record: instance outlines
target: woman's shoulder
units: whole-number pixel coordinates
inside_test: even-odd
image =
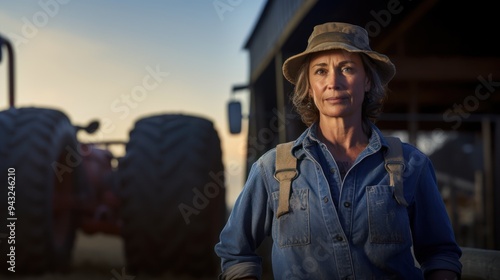
[[[282,144],[290,144],[292,145],[287,145],[286,149],[290,149],[289,153],[294,153],[293,149],[294,150],[297,150],[296,144],[297,140],[296,140],[288,142],[282,143],[281,143],[273,147],[260,156],[257,161],[259,165],[260,165],[264,168],[268,168],[269,167],[274,168],[276,161],[278,146]]]
[[[403,154],[406,164],[411,166],[414,168],[418,167],[423,168],[427,167],[432,164],[432,163],[428,155],[426,154],[421,150],[413,144],[406,142],[402,142],[403,152]]]
[[[428,156],[421,150],[418,147],[411,143],[402,141],[402,145],[403,151],[405,154],[405,155],[407,154],[411,156],[425,157],[427,158]]]
[[[262,171],[266,169],[268,173],[270,169],[271,170],[274,170],[274,166],[276,161],[276,147],[272,147],[272,148],[266,151],[261,155],[257,157],[252,165],[253,169],[257,169]]]
[[[260,156],[258,158],[255,162],[260,165],[264,168],[269,167],[274,168],[276,163],[277,149],[278,145],[285,144],[291,144],[290,151],[299,161],[304,155],[303,147],[310,130],[310,127],[304,131],[301,135],[294,140],[287,142],[278,143],[277,145],[271,148],[265,152]]]
[[[398,138],[401,143],[401,148],[405,162],[409,163],[416,163],[414,162],[422,163],[427,162],[429,161],[429,157],[421,150],[418,147],[411,143],[407,142],[399,137],[391,137],[394,138]],[[390,144],[389,137],[384,135],[384,139],[386,144],[390,146],[395,144]],[[390,141],[393,143],[395,142]]]

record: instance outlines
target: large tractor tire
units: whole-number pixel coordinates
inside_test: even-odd
[[[191,276],[198,279],[208,277],[215,279],[220,266],[213,249],[226,218],[225,182],[220,141],[212,122],[198,117],[171,114],[153,116],[139,120],[131,132],[125,155],[119,162],[118,169],[122,202],[123,236],[128,273],[156,275],[162,274]]]
[[[47,272],[64,272],[69,269],[77,224],[76,208],[74,210],[75,195],[79,188],[78,179],[80,172],[78,159],[74,152],[78,151],[75,129],[63,112],[51,109],[31,108],[19,108],[0,112],[0,222],[2,223],[0,231],[0,269],[2,273],[10,273],[14,271],[19,274],[41,274]]]

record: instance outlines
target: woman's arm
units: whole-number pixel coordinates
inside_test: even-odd
[[[220,257],[222,270],[221,279],[247,279],[247,277],[256,279],[260,279],[262,272],[261,261],[261,257],[257,255],[256,250],[262,242],[270,233],[273,214],[269,206],[268,198],[268,194],[263,173],[263,160],[259,159],[251,168],[248,178],[242,191],[238,197],[235,203],[228,220],[220,235],[220,241],[215,247],[216,254]]]
[[[410,165],[412,165],[413,173],[407,178],[405,178],[405,184],[415,184],[414,199],[408,210],[410,215],[413,238],[413,245],[415,257],[420,264],[423,272],[430,277],[432,274],[442,270],[456,273],[450,275],[451,279],[455,279],[461,272],[462,265],[460,262],[461,250],[456,242],[454,232],[443,200],[438,188],[434,169],[430,160],[422,152],[413,154],[418,158],[413,160],[413,165],[410,158]],[[446,275],[439,273],[435,275]]]

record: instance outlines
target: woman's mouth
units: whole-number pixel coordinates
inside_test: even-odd
[[[337,96],[335,97],[330,97],[325,99],[326,102],[333,104],[341,103],[345,102],[348,98],[347,96]]]

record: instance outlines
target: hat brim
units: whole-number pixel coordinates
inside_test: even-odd
[[[374,51],[369,51],[356,48],[351,45],[340,42],[327,42],[317,45],[313,48],[288,58],[284,63],[282,69],[284,77],[293,84],[296,84],[299,70],[309,55],[324,51],[340,49],[352,52],[363,53],[372,59],[379,73],[382,84],[386,86],[394,76],[396,72],[395,66],[394,65],[387,56]]]

